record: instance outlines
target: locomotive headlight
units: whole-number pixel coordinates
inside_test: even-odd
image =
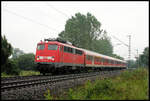
[[[39,56],[37,56],[37,60],[39,60]]]
[[[55,60],[54,57],[53,55],[51,60],[54,61]]]

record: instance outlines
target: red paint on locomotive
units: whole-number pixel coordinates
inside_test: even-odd
[[[83,49],[79,48],[76,47],[69,44],[63,43],[56,41],[46,41],[42,42],[42,41],[38,43],[37,46],[35,58],[35,62],[38,64],[44,65],[50,65],[52,66],[47,68],[55,67],[53,68],[55,68],[67,66],[74,67],[114,67],[112,68],[121,67],[126,67],[126,62],[121,60],[117,59],[104,55],[98,53]],[[44,68],[46,67],[42,67],[40,68]],[[44,73],[46,71],[45,69]]]

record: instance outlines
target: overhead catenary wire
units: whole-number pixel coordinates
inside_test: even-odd
[[[38,24],[46,28],[59,32],[59,31],[53,28],[52,28],[45,24],[43,24],[32,19],[25,16],[19,14],[11,10],[9,10],[5,8],[4,7],[4,11],[8,12],[9,13],[20,17],[31,22]]]
[[[129,45],[128,45],[115,36],[110,34],[113,38],[117,40],[126,46],[129,47]],[[135,53],[131,52],[132,54],[132,55],[136,56]],[[136,50],[136,49],[135,48],[135,50]]]
[[[69,16],[63,12],[57,9],[50,4],[48,3],[46,3],[48,6],[52,8],[66,17],[69,18]]]
[[[119,41],[126,46],[128,47],[130,46],[126,44],[122,41],[113,35],[111,35],[112,37]]]

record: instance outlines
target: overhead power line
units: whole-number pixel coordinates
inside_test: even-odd
[[[136,56],[134,52],[131,52],[131,50],[130,43],[129,41],[129,45],[126,44],[118,38],[112,35],[111,36],[123,44],[129,48],[130,46],[129,52],[130,50],[129,54],[133,54],[132,55]],[[130,55],[128,57],[130,61]],[[128,39],[130,40],[130,38]],[[135,50],[136,50],[136,49],[135,48]]]
[[[6,11],[11,14],[18,16],[24,19],[32,22],[40,25],[49,29],[51,29],[57,31],[59,31],[55,29],[50,27],[49,26],[38,22],[32,19],[19,14],[13,11],[11,11],[7,9],[4,8],[4,11]]]
[[[48,6],[52,8],[66,17],[69,18],[69,16],[63,12],[57,9],[48,3],[46,3]]]
[[[113,35],[111,35],[112,37],[119,41],[126,46],[128,47],[130,46],[126,44],[122,41],[117,38]]]

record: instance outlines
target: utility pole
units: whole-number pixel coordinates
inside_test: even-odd
[[[129,52],[129,56],[128,54],[129,62],[128,66],[130,69],[130,62],[131,50],[131,35],[127,35],[129,36],[129,48],[128,46],[129,50],[128,49]]]
[[[137,50],[137,60],[138,64],[137,62],[138,66],[139,68],[139,59],[138,52],[138,48]]]

